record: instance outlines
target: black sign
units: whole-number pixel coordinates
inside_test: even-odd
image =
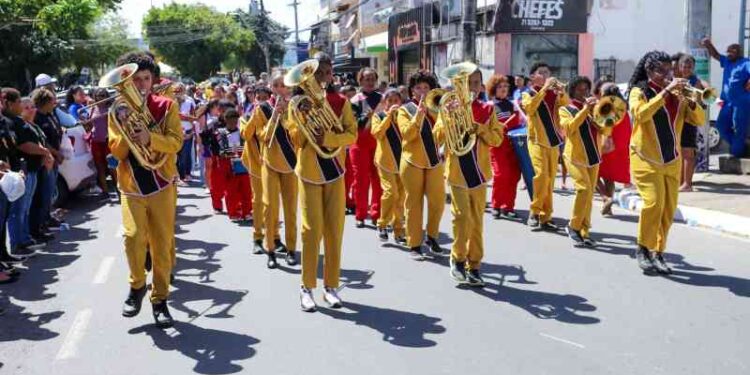
[[[501,0],[501,6],[496,16],[495,31],[499,33],[550,32],[577,33],[585,33],[587,29],[588,0]]]

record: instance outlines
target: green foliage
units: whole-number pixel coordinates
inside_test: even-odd
[[[172,3],[161,8],[152,8],[144,18],[143,22],[145,35],[151,48],[167,63],[177,68],[180,72],[197,80],[203,79],[220,70],[222,62],[229,59],[231,55],[244,53],[255,40],[254,34],[249,30],[243,28],[229,16],[203,4],[193,5],[185,5]]]
[[[233,13],[235,18],[243,27],[252,31],[256,35],[256,40],[242,53],[237,54],[238,59],[257,76],[262,71],[270,72],[270,68],[281,65],[286,49],[285,40],[289,30],[284,26],[266,15],[265,17],[258,14],[250,14],[239,9]],[[266,67],[266,54],[268,54],[268,63],[270,67]]]
[[[129,40],[127,31],[128,25],[126,20],[113,13],[109,13],[101,18],[89,28],[90,39],[76,40],[73,41],[74,49],[72,53],[72,64],[77,67],[89,66],[98,70],[99,75],[105,73],[105,69],[111,66],[119,56],[129,51],[137,49],[137,47],[133,41]]]

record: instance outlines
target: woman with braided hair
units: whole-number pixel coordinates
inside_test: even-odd
[[[704,117],[703,108],[695,103],[686,101],[682,96],[676,95],[686,84],[685,80],[673,79],[671,56],[661,51],[651,51],[641,58],[629,83],[629,102],[633,124],[630,156],[632,177],[643,200],[643,205],[639,219],[636,256],[640,268],[646,273],[670,274],[671,270],[663,258],[668,232],[672,223],[677,203],[681,169],[679,142],[684,123],[701,124]]]

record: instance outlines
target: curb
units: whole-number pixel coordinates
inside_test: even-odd
[[[674,221],[697,227],[702,227],[745,237],[750,237],[750,218],[732,214],[700,208],[681,205],[678,205],[674,217]],[[624,189],[615,193],[614,198],[615,202],[621,208],[636,212],[640,212],[643,205],[643,201],[636,190],[630,190]]]

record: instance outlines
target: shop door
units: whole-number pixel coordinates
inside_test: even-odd
[[[552,75],[566,81],[578,74],[578,37],[574,34],[514,34],[511,38],[512,55],[511,58],[511,68],[514,74],[518,74],[529,75],[529,69],[535,62],[543,61],[550,65]]]
[[[420,65],[419,50],[415,48],[398,52],[398,81],[401,83],[406,83],[411,75],[416,72],[420,69]]]

